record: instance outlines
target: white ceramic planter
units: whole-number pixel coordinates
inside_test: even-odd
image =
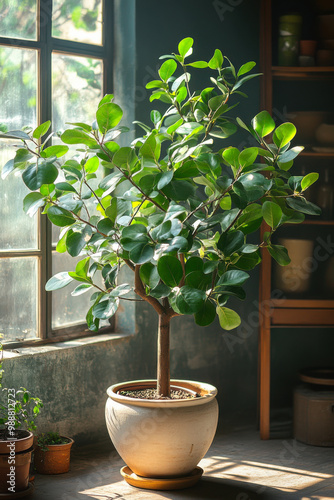
[[[109,434],[114,445],[119,454],[134,473],[140,476],[155,478],[163,478],[184,476],[192,472],[208,450],[212,442],[216,431],[218,419],[218,405],[216,399],[217,389],[211,385],[197,382],[173,380],[172,385],[196,391],[201,396],[193,399],[177,400],[150,400],[131,398],[117,394],[118,391],[151,387],[155,387],[157,381],[151,380],[121,383],[110,387],[107,391],[109,397],[106,404],[106,421]]]

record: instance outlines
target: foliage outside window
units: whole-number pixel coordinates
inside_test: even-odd
[[[31,124],[31,130],[52,116],[52,135],[49,140],[49,147],[59,142],[58,135],[65,126],[65,121],[76,121],[89,117],[93,119],[95,108],[110,83],[110,70],[106,70],[107,50],[111,50],[109,38],[110,33],[102,33],[102,14],[105,21],[110,16],[111,2],[97,0],[4,0],[0,4],[0,66],[0,128],[2,132],[21,129],[24,124]],[[0,290],[0,330],[4,335],[4,343],[43,339],[65,334],[85,332],[85,297],[80,301],[74,301],[70,289],[67,294],[54,292],[51,297],[45,291],[45,283],[50,276],[68,265],[63,255],[56,253],[56,243],[58,237],[37,213],[33,218],[27,218],[22,209],[22,201],[28,191],[20,179],[13,176],[0,184],[0,277],[3,285]],[[13,149],[17,141],[9,140],[0,144],[0,163],[3,167],[13,155]]]

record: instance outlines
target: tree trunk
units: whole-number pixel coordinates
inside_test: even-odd
[[[158,341],[158,348],[157,371],[157,393],[165,397],[170,397],[170,320],[170,316],[165,314],[159,314]]]

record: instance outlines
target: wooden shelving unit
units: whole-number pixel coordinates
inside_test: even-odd
[[[268,252],[263,252],[263,258],[260,271],[260,300],[259,369],[259,402],[260,434],[262,439],[270,439],[270,352],[271,332],[272,328],[299,327],[325,327],[334,326],[334,300],[321,294],[320,298],[304,298],[300,297],[273,298],[272,291],[272,261]],[[273,86],[273,80],[298,81],[301,85],[308,80],[326,81],[331,78],[334,84],[334,67],[282,67],[273,65],[272,54],[273,34],[272,7],[276,0],[261,0],[261,22],[260,45],[261,70],[263,74],[261,85],[261,107],[271,112],[275,104],[275,98]],[[305,232],[318,229],[333,234],[334,220],[307,219],[304,223],[294,228],[296,235],[300,229]],[[307,149],[301,153],[301,159],[312,160],[331,161],[334,168],[334,152],[318,152]],[[263,227],[263,232],[267,229]]]

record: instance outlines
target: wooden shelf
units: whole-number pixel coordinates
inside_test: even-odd
[[[334,221],[332,220],[328,220],[310,219],[306,219],[300,224],[307,225],[315,225],[328,226],[332,226],[334,225]]]
[[[271,302],[272,307],[277,308],[296,308],[300,309],[302,308],[325,309],[329,309],[334,308],[334,300],[306,299],[272,299]]]
[[[275,79],[287,80],[296,79],[308,79],[306,80],[315,79],[319,79],[334,78],[334,66],[322,67],[313,66],[311,67],[294,67],[276,66],[272,66],[272,77]]]
[[[334,159],[334,151],[332,152],[318,152],[307,150],[303,150],[300,154],[300,156],[314,158],[322,158],[327,159],[325,158]]]
[[[301,328],[305,329],[310,327],[327,328],[334,326],[334,301],[320,288],[323,293],[324,300],[296,299],[272,299],[272,260],[269,254],[263,251],[260,271],[259,315],[260,319],[259,344],[259,413],[260,435],[262,439],[270,439],[270,405],[271,345],[271,332],[275,329],[290,327],[294,329]],[[277,25],[280,2],[275,0],[275,9],[271,8],[274,0],[261,0],[260,37],[260,51],[261,69],[263,76],[260,81],[261,85],[261,109],[272,113],[277,105],[276,98],[283,89],[288,93],[287,97],[292,107],[294,100],[293,94],[289,95],[289,89],[298,94],[301,82],[303,90],[307,90],[304,84],[309,81],[325,82],[326,95],[321,96],[325,104],[331,97],[328,83],[334,81],[334,66],[324,67],[315,66],[309,67],[286,67],[273,65],[273,40],[276,44],[277,30],[273,29],[273,21]],[[320,170],[326,165],[322,160],[327,160],[327,166],[334,158],[334,151],[314,151],[311,147],[322,147],[317,144],[308,144],[307,149],[302,152],[300,160],[306,163],[313,164],[311,169]],[[322,220],[318,218],[313,218],[304,221],[299,229],[297,224],[294,230],[297,238],[299,234],[310,233],[311,238],[317,231],[331,233],[333,232],[334,221]],[[323,271],[318,275],[319,287],[322,287]],[[278,101],[287,104],[287,100],[280,95]],[[308,104],[305,100],[305,105],[300,104],[304,110],[308,110]],[[261,228],[262,237],[266,229],[264,224]]]

